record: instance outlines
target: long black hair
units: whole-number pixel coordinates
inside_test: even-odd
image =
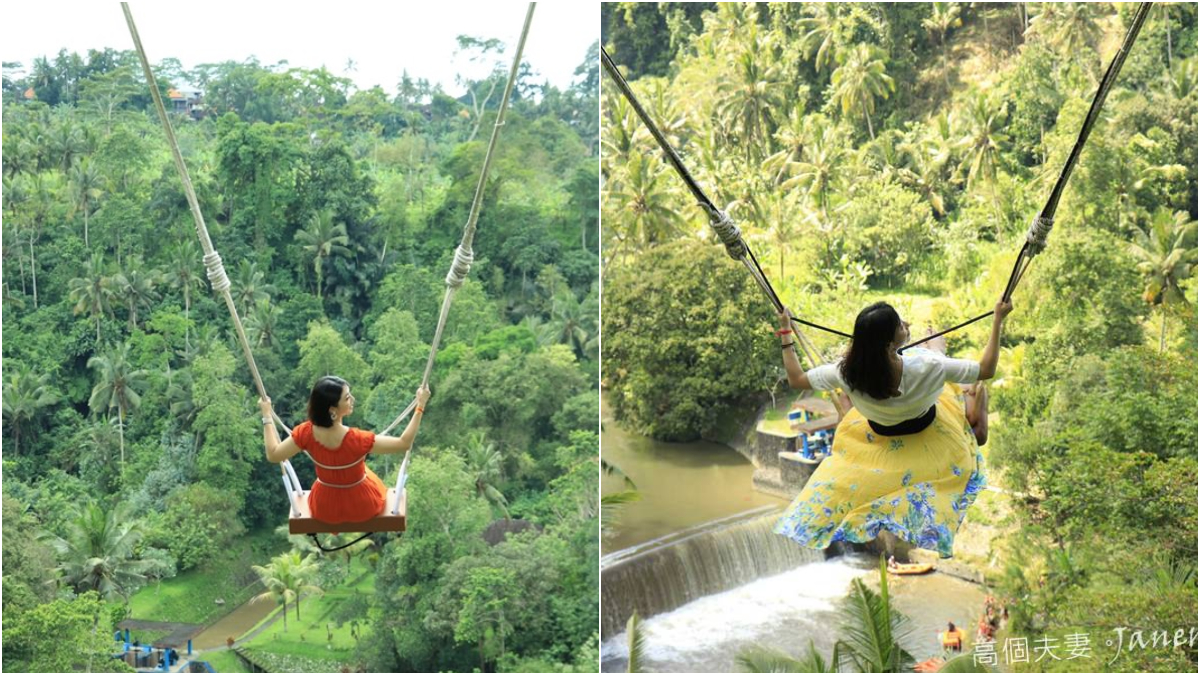
[[[901,323],[900,317],[894,308],[884,302],[878,302],[863,309],[856,319],[850,348],[841,364],[840,371],[845,382],[850,388],[866,394],[875,399],[885,399],[899,395],[898,382],[894,381],[888,352],[889,346],[895,339],[896,331]]]
[[[310,394],[307,411],[309,419],[314,425],[327,428],[332,426],[333,422],[330,412],[330,408],[335,408],[339,405],[343,391],[348,383],[342,378],[335,376],[324,376],[316,381]]]

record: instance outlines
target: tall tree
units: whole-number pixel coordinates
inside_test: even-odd
[[[240,261],[237,273],[232,281],[233,296],[236,302],[240,303],[243,317],[249,315],[251,306],[265,300],[269,301],[270,295],[277,292],[275,286],[266,282],[264,273],[259,271],[256,263],[244,259]]]
[[[683,217],[676,207],[673,193],[670,188],[673,177],[665,166],[655,157],[635,153],[624,167],[623,177],[617,182],[619,186],[614,195],[614,201],[620,210],[614,233],[622,243],[631,245],[635,250],[647,248],[666,242],[678,233],[683,223]]]
[[[1178,211],[1173,213],[1166,209],[1159,209],[1152,217],[1148,232],[1138,229],[1134,231],[1135,240],[1129,246],[1146,283],[1143,297],[1149,305],[1162,307],[1162,327],[1160,333],[1160,352],[1165,349],[1165,342],[1168,308],[1175,304],[1188,301],[1180,283],[1193,274],[1197,263],[1197,222],[1190,219],[1186,212]]]
[[[1098,62],[1096,52],[1093,47],[1104,33],[1099,22],[1102,10],[1096,3],[1085,2],[1051,3],[1041,3],[1042,11],[1031,20],[1027,34],[1043,37],[1050,47],[1066,58],[1087,58],[1094,62]]]
[[[257,574],[267,590],[255,598],[271,597],[283,606],[284,630],[287,631],[287,615],[286,606],[289,601],[295,600],[297,619],[300,620],[300,600],[303,593],[319,593],[323,591],[310,581],[316,572],[316,564],[311,554],[302,557],[299,551],[289,551],[274,557],[267,566],[252,566],[252,570]]]
[[[111,303],[116,294],[112,278],[105,275],[105,268],[101,253],[94,253],[85,266],[83,276],[71,279],[68,283],[69,297],[75,304],[73,310],[75,314],[88,313],[95,321],[97,346],[101,340],[101,322],[104,315],[112,316]]]
[[[864,43],[860,43],[848,52],[845,62],[832,74],[833,100],[838,103],[843,114],[850,115],[856,112],[861,113],[866,120],[870,137],[874,139],[874,134],[871,116],[875,108],[875,100],[879,98],[888,99],[889,93],[895,91],[894,81],[886,72],[886,64],[883,56],[876,48]]]
[[[102,409],[106,412],[116,408],[118,416],[118,426],[121,464],[124,465],[124,424],[127,414],[138,408],[141,402],[141,392],[145,387],[145,371],[133,368],[129,360],[130,345],[122,342],[106,354],[92,356],[88,362],[88,367],[96,370],[99,378],[89,398],[89,406],[94,414]]]
[[[102,176],[89,157],[84,157],[70,168],[69,175],[69,184],[74,211],[82,211],[84,220],[84,239],[85,247],[89,246],[89,217],[96,204],[103,194],[102,187]]]
[[[344,223],[334,224],[332,214],[328,212],[319,212],[313,216],[307,229],[297,231],[295,239],[303,245],[303,250],[313,258],[316,275],[316,284],[318,300],[322,298],[324,260],[336,254],[349,256],[351,252],[348,247],[349,241]]]
[[[129,323],[131,328],[138,328],[138,308],[150,308],[161,296],[155,287],[161,282],[162,276],[158,270],[150,269],[145,269],[146,265],[140,256],[130,256],[125,261],[126,270],[118,274],[114,279],[114,283],[118,292],[125,300],[129,313]]]
[[[202,276],[197,273],[196,262],[198,258],[195,242],[189,238],[184,240],[173,249],[167,273],[168,282],[180,290],[184,301],[185,333],[185,348],[190,348],[190,318],[191,294],[193,289],[203,288],[204,284]]]
[[[466,452],[466,467],[473,480],[477,497],[483,498],[494,507],[499,508],[506,518],[509,518],[508,501],[496,486],[503,480],[503,455],[493,442],[488,441],[485,433],[476,431],[469,436]]]
[[[744,38],[744,49],[737,55],[735,71],[731,78],[718,85],[718,92],[722,97],[717,106],[718,114],[725,119],[727,124],[737,129],[740,143],[745,147],[747,163],[753,158],[761,158],[774,130],[774,110],[784,107],[783,81],[775,50],[768,39],[760,36],[757,26],[752,26]]]
[[[997,168],[1002,147],[1008,140],[1008,136],[1002,131],[1007,113],[1007,102],[996,105],[988,95],[982,92],[977,92],[976,96],[970,101],[965,122],[966,132],[960,142],[967,154],[961,167],[966,166],[966,179],[968,190],[980,181],[991,189],[994,204],[997,200],[994,189],[997,173]]]
[[[66,537],[45,534],[45,539],[56,552],[64,581],[78,592],[95,591],[105,600],[127,599],[132,591],[144,580],[148,563],[135,557],[136,549],[143,536],[142,526],[133,516],[132,509],[125,503],[120,503],[106,511],[99,503],[91,502],[77,509],[66,525]]]
[[[962,23],[961,16],[961,5],[957,2],[933,2],[930,16],[922,20],[922,26],[935,36],[941,48],[943,77],[947,88],[949,87],[946,42],[946,36],[952,28],[961,27]]]
[[[59,398],[51,386],[48,373],[35,374],[31,368],[19,366],[11,370],[7,379],[3,386],[3,417],[11,429],[13,437],[13,454],[19,456],[22,435],[39,416],[44,409],[58,402]]]

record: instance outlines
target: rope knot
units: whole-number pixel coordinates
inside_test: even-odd
[[[711,225],[716,232],[731,258],[741,261],[746,255],[749,249],[742,238],[740,230],[726,212],[702,204],[701,206],[708,212]]]
[[[226,274],[220,255],[215,251],[207,254],[203,257],[203,261],[206,268],[206,275],[212,285],[213,290],[219,293],[228,290],[231,286],[230,280]]]
[[[461,287],[470,271],[470,267],[473,262],[473,252],[471,248],[464,248],[461,244],[456,248],[453,262],[445,280],[446,285],[456,289]]]
[[[1032,256],[1044,251],[1047,242],[1047,238],[1055,220],[1051,217],[1047,218],[1037,215],[1033,219],[1027,232],[1026,239]]]

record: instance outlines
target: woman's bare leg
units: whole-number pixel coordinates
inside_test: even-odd
[[[987,388],[981,382],[970,386],[964,390],[965,396],[965,409],[967,420],[971,426],[979,446],[985,445],[988,438],[988,410],[989,396]]]

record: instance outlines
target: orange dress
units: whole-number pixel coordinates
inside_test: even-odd
[[[365,466],[365,458],[374,445],[376,433],[351,427],[345,435],[339,447],[332,449],[325,447],[313,435],[311,421],[305,421],[294,428],[291,438],[311,457],[316,465],[317,480],[308,496],[309,509],[314,519],[327,523],[352,523],[366,521],[382,513],[385,506],[387,489],[378,476]]]

